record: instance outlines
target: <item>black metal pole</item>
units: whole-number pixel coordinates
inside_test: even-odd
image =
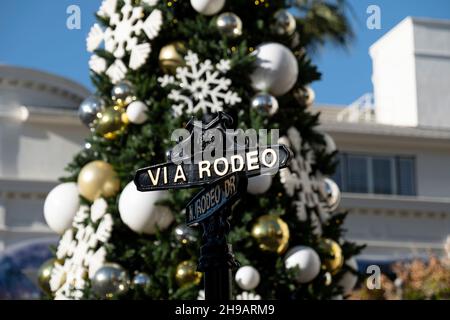
[[[226,208],[218,214],[212,216],[202,223],[204,231],[202,239],[203,243],[200,252],[200,256],[198,270],[204,273],[205,300],[222,301],[227,301],[232,299],[232,270],[238,267],[239,263],[235,260],[231,245],[227,244],[227,236],[230,230],[230,226],[228,219],[230,212],[230,208]]]

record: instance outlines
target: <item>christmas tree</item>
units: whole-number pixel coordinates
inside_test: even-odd
[[[339,204],[339,188],[327,177],[334,173],[336,149],[331,138],[318,130],[319,115],[309,112],[315,96],[308,84],[320,79],[320,74],[309,58],[307,49],[330,40],[345,44],[351,35],[343,1],[236,0],[104,0],[97,14],[98,22],[92,28],[87,39],[87,50],[93,53],[89,64],[97,93],[80,105],[80,119],[92,130],[84,148],[68,166],[68,176],[48,195],[44,210],[49,227],[62,235],[53,260],[41,270],[41,284],[50,297],[57,299],[123,298],[128,299],[197,299],[203,296],[202,274],[196,270],[201,242],[200,231],[186,226],[184,208],[194,194],[192,190],[163,191],[144,193],[137,191],[132,179],[138,169],[167,161],[167,151],[175,146],[170,137],[173,130],[185,127],[192,117],[209,122],[219,111],[233,116],[235,127],[242,129],[278,129],[281,135],[278,143],[287,145],[295,154],[289,166],[275,175],[263,175],[249,179],[247,192],[236,206],[230,219],[232,228],[228,239],[241,266],[235,273],[234,297],[241,299],[329,299],[348,295],[356,281],[354,257],[362,248],[344,240],[342,224],[346,214],[335,212]]]

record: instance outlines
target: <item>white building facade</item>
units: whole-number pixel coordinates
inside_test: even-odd
[[[444,241],[450,233],[450,21],[407,18],[385,35],[369,49],[373,62],[373,75],[374,95],[367,95],[344,110],[330,107],[317,107],[322,113],[322,128],[334,138],[340,151],[340,163],[335,178],[344,194],[341,209],[350,211],[346,224],[348,238],[369,245],[360,258],[371,261],[388,261],[418,257],[425,257],[432,253],[442,254]]]

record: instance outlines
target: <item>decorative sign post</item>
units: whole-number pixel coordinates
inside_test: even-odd
[[[279,145],[260,147],[252,147],[247,143],[240,145],[236,142],[235,133],[228,132],[228,128],[233,122],[231,117],[221,111],[218,116],[207,125],[199,125],[193,120],[186,125],[190,135],[179,144],[178,152],[171,150],[170,162],[140,169],[136,173],[134,181],[138,190],[143,192],[173,189],[180,189],[204,187],[186,206],[186,224],[190,226],[201,224],[203,228],[202,245],[200,251],[198,270],[204,272],[205,290],[205,300],[231,300],[232,296],[231,275],[232,270],[240,266],[234,257],[231,246],[227,242],[227,236],[230,230],[230,225],[228,219],[231,214],[233,204],[237,202],[246,191],[248,178],[259,175],[266,171],[273,172],[278,169],[286,167],[291,157],[291,152],[285,145]],[[208,160],[206,154],[206,149],[214,143],[225,151],[226,155],[213,157]],[[186,152],[187,147],[200,148],[200,152]],[[220,133],[219,138],[215,135],[209,134],[210,129]]]

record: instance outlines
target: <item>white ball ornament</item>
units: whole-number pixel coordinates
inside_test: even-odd
[[[358,279],[357,275],[349,271],[347,271],[338,282],[338,285],[342,287],[344,296],[350,295],[354,288],[357,283]],[[358,267],[357,262],[354,258],[351,258],[344,263],[351,268],[356,271],[358,271]]]
[[[268,174],[264,174],[259,176],[253,177],[248,180],[247,192],[254,195],[264,194],[265,193],[270,189],[272,182],[272,176]]]
[[[165,199],[168,195],[168,191],[158,191],[146,193],[140,192],[137,189],[134,182],[130,182],[121,193],[119,201],[119,210],[122,221],[131,229],[137,233],[143,233],[151,235],[156,233],[157,229],[164,230],[173,222],[173,215],[170,208],[156,204],[156,203]]]
[[[299,268],[299,271],[297,275],[296,280],[300,283],[306,283],[310,282],[316,278],[320,271],[321,263],[319,255],[311,248],[304,246],[298,246],[291,249],[286,255],[285,262],[286,269]]]
[[[246,266],[239,268],[235,276],[235,280],[239,287],[244,290],[252,290],[256,288],[259,284],[260,282],[260,275],[259,273],[254,267],[250,266]]]
[[[258,46],[253,54],[256,56],[256,67],[250,77],[252,82],[252,86],[255,91],[265,91],[269,92],[275,96],[280,96],[285,94],[292,89],[297,81],[298,75],[298,63],[294,55],[288,47],[278,43],[268,43]]]
[[[44,217],[49,227],[55,232],[62,235],[67,229],[71,227],[74,218],[80,206],[79,199],[78,187],[76,183],[63,183],[51,190],[46,199],[44,205]]]
[[[221,11],[223,9],[225,2],[225,0],[190,0],[191,4],[194,9],[201,14],[209,16],[214,15]]]
[[[133,101],[127,108],[126,113],[129,121],[134,124],[138,124],[139,125],[144,123],[148,118],[146,111],[147,112],[148,108],[146,104],[140,101]]]

